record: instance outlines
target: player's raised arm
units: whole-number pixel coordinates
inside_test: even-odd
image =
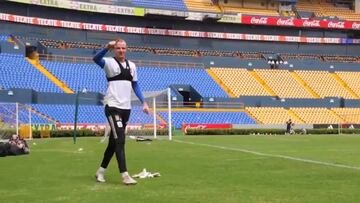
[[[104,48],[97,53],[93,58],[93,61],[97,64],[102,68],[104,68],[105,64],[105,60],[103,58],[106,54],[108,51],[113,49],[115,44],[115,41],[113,41],[109,42],[106,46],[106,48]]]

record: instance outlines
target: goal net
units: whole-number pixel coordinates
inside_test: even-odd
[[[0,139],[9,139],[11,135],[16,134],[20,136],[21,138],[32,139],[31,113],[31,109],[29,106],[17,103],[0,103]]]
[[[164,137],[168,138],[170,141],[172,138],[172,131],[171,108],[171,92],[169,87],[168,89],[157,91],[148,92],[144,92],[144,97],[148,104],[150,109],[150,113],[148,115],[143,112],[143,106],[138,100],[134,94],[132,100],[132,108],[130,118],[127,126],[126,133],[130,138],[134,138],[142,137],[146,138],[149,137],[153,138]]]

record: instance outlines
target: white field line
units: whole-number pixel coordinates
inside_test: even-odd
[[[356,170],[360,170],[360,167],[351,166],[347,165],[331,163],[307,159],[300,158],[289,156],[284,155],[270,154],[254,151],[238,148],[227,147],[215,145],[199,143],[177,140],[172,140],[179,143],[183,143],[193,145],[202,146],[220,149],[230,151],[236,151],[245,153],[252,154],[259,156],[271,157],[284,159],[302,162],[314,164],[327,166],[341,168],[351,169]]]

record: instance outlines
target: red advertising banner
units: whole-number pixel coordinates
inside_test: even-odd
[[[188,129],[228,129],[232,128],[232,124],[182,124],[182,129],[186,134]]]
[[[120,26],[100,24],[85,23],[41,18],[21,16],[2,13],[0,13],[0,20],[4,21],[44,26],[76,29],[87,30],[91,30],[107,32],[115,32],[137,34],[154,35],[187,37],[235,40],[262,41],[286,42],[305,43],[313,43],[336,44],[360,44],[360,40],[356,39],[340,38],[305,37],[293,36],[271,35],[248,34],[236,33],[208,32],[183,30],[156,29],[139,27]],[[289,26],[296,26],[299,22],[293,19],[287,19],[264,17],[253,17],[245,16],[244,18],[245,23],[260,25]],[[343,22],[328,21],[326,26],[330,28],[345,29],[350,26],[360,30],[360,22],[358,23],[354,22],[350,25]],[[313,27],[318,26],[323,26],[322,21],[306,21],[306,26]]]
[[[311,28],[334,29],[360,30],[360,22],[354,21],[344,21],[332,20],[328,21],[322,20],[300,19],[286,18],[268,17],[256,16],[244,16],[243,14],[241,23],[243,24],[260,25],[275,26],[298,27]]]

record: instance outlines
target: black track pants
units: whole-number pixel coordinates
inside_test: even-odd
[[[110,107],[106,105],[105,108],[105,114],[107,118],[111,128],[111,133],[109,139],[108,145],[104,153],[104,156],[101,165],[102,168],[107,168],[110,161],[115,151],[117,160],[120,173],[127,172],[125,153],[125,131],[126,125],[129,119],[130,114],[130,110],[119,109],[114,107]]]

